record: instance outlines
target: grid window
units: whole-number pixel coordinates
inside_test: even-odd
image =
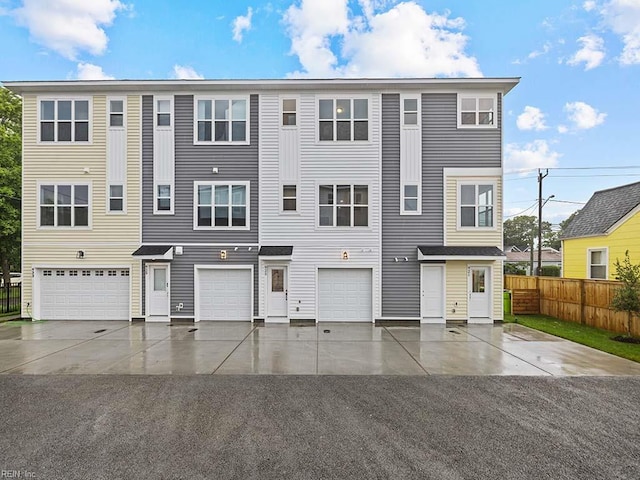
[[[282,126],[296,126],[297,120],[296,99],[284,99],[282,102]]]
[[[110,212],[124,212],[124,185],[109,185],[109,198],[108,203]]]
[[[171,101],[167,99],[158,99],[156,105],[156,126],[161,127],[171,127]]]
[[[40,141],[45,142],[89,142],[89,100],[42,100],[40,103]]]
[[[459,126],[468,127],[472,126],[483,127],[490,127],[495,126],[496,96],[459,96]]]
[[[113,128],[114,127],[124,127],[124,100],[109,100],[109,126]]]
[[[117,271],[115,270],[109,270],[108,272],[108,276],[117,276]]]
[[[460,208],[460,218],[459,222],[461,227],[494,227],[494,186],[490,184],[464,184],[460,186],[459,196]]]
[[[248,103],[246,99],[199,99],[197,102],[197,142],[247,142],[247,122],[248,114],[247,109]]]
[[[82,276],[85,277],[91,276],[91,271],[89,270],[82,270]]]
[[[247,205],[248,199],[248,184],[221,184],[220,183],[196,183],[195,197],[196,207],[196,213],[195,226],[209,228],[239,228],[246,229],[248,226]]]
[[[418,125],[418,98],[405,98],[403,102],[403,121],[405,126],[414,126]]]
[[[76,270],[70,270],[69,272],[69,276],[78,276],[78,271]]]
[[[121,276],[129,276],[129,271],[127,270],[122,270],[120,273]]]
[[[44,270],[43,272],[43,276],[52,276],[52,271],[50,270]]]
[[[320,99],[318,104],[319,110],[319,141],[368,141],[368,99]]]
[[[65,276],[65,271],[63,270],[56,270],[56,276]]]
[[[104,276],[104,271],[102,270],[99,270],[95,271],[95,276]]]
[[[368,186],[364,185],[319,185],[319,226],[346,227],[364,227],[368,226]]]
[[[85,227],[89,225],[89,189],[88,185],[40,185],[40,227]]]
[[[288,212],[295,212],[297,209],[297,189],[296,185],[284,185],[282,188],[282,210]]]
[[[588,251],[589,265],[589,279],[607,279],[607,249],[594,249]]]

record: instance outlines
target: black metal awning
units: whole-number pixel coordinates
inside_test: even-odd
[[[274,257],[290,259],[292,255],[293,250],[293,246],[261,246],[259,252],[259,256],[266,257]]]
[[[173,260],[173,247],[169,245],[142,245],[136,250],[131,255],[140,259],[155,260]]]
[[[418,246],[418,260],[422,261],[447,260],[500,260],[506,257],[504,253],[498,247],[484,246]]]

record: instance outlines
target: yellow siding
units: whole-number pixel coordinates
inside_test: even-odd
[[[38,96],[26,94],[23,98],[23,139],[24,145],[23,160],[23,315],[26,315],[26,302],[32,303],[32,264],[83,265],[131,265],[132,298],[140,299],[140,262],[132,259],[131,254],[140,244],[140,166],[141,158],[140,143],[141,133],[140,128],[141,100],[139,95],[127,96],[127,214],[107,215],[106,210],[107,195],[106,188],[106,97],[101,95],[92,96],[92,121],[90,127],[91,136],[89,144],[58,144],[50,142],[38,144],[37,139],[38,127],[37,108]],[[91,183],[91,229],[37,229],[37,194],[38,182],[43,183],[54,182]],[[132,316],[140,316],[139,301],[132,301]],[[74,259],[76,250],[85,250],[86,258],[82,261]],[[85,168],[89,168],[89,173],[84,173]]]
[[[467,305],[468,307],[468,284],[467,269],[468,265],[486,265],[492,267],[492,282],[491,289],[493,304],[493,320],[503,320],[503,314],[502,296],[503,288],[503,278],[502,263],[494,261],[447,261],[446,266],[446,320],[468,320]]]
[[[451,246],[491,246],[502,247],[503,240],[502,235],[502,179],[499,177],[472,177],[450,176],[446,178],[445,213],[446,245]],[[476,179],[480,182],[485,181],[495,182],[497,188],[495,201],[496,215],[496,229],[458,229],[458,208],[457,189],[458,181],[475,181]]]
[[[625,251],[629,250],[632,263],[640,263],[640,221],[640,212],[638,212],[608,235],[593,237],[569,239],[563,241],[563,276],[570,278],[588,278],[587,263],[587,253],[588,249],[608,248],[608,280],[615,280],[615,269],[614,264],[617,258],[621,260],[625,257]]]

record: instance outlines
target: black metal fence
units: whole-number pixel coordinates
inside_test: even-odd
[[[14,283],[16,284],[3,285],[0,289],[0,313],[19,312],[21,305],[21,283]]]

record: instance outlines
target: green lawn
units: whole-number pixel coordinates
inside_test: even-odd
[[[588,346],[606,352],[628,359],[638,362],[640,362],[640,344],[634,344],[619,342],[610,338],[620,334],[571,322],[568,322],[544,315],[509,315],[505,314],[505,323],[517,323],[538,330]]]

